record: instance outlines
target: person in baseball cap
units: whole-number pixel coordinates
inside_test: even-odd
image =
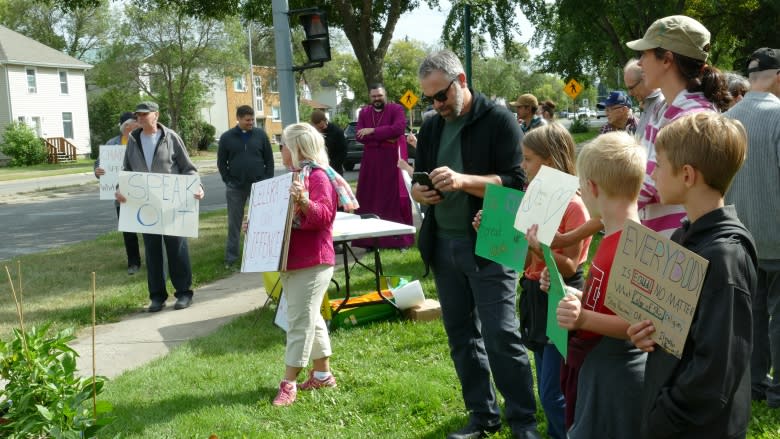
[[[776,49],[764,47],[756,50],[749,58],[747,64],[747,74],[769,70],[776,70],[780,69],[780,49]]]
[[[633,136],[636,132],[638,121],[632,113],[632,102],[629,96],[624,91],[612,91],[608,97],[604,102],[598,104],[597,106],[605,109],[608,122],[600,130],[600,134],[615,131],[626,131]]]
[[[534,128],[545,125],[546,121],[540,116],[536,114],[538,109],[538,100],[533,94],[523,94],[518,97],[516,101],[510,103],[510,105],[516,107],[517,118],[523,132],[524,133]]]
[[[149,101],[145,101],[140,103],[136,106],[135,113],[142,113],[159,112],[159,106],[154,102]]]

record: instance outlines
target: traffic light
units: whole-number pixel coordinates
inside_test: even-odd
[[[321,11],[303,12],[299,17],[304,30],[306,39],[302,43],[308,59],[310,63],[320,63],[331,60],[331,56],[327,20],[326,12]]]

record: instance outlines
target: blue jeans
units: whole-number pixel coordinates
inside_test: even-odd
[[[535,362],[538,392],[547,420],[547,425],[548,435],[554,439],[566,439],[566,434],[564,418],[565,406],[565,400],[562,393],[560,382],[562,357],[555,346],[552,344],[547,344],[542,350],[533,350]]]
[[[226,264],[233,264],[239,259],[239,240],[246,202],[251,194],[251,186],[245,189],[226,186],[226,196],[228,219],[228,232],[224,259]]]
[[[491,379],[491,373],[496,386],[505,399],[505,417],[513,431],[536,428],[535,412],[536,406],[533,391],[532,374],[527,353],[522,344],[516,312],[516,296],[517,274],[512,270],[493,262],[483,267],[478,267],[473,252],[473,245],[470,239],[450,239],[438,237],[432,267],[442,309],[443,322],[447,334],[451,357],[462,388],[462,396],[473,421],[485,426],[500,425],[500,413]]]
[[[177,298],[183,295],[187,295],[191,297],[193,293],[191,289],[192,277],[187,239],[183,237],[169,236],[153,234],[143,234],[147,274],[147,280],[150,299],[164,302],[168,296],[166,289],[165,256],[167,256],[168,270]]]

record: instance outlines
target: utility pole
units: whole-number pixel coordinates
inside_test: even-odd
[[[248,53],[249,57],[249,65],[250,81],[249,85],[251,88],[251,106],[254,110],[255,114],[254,115],[256,121],[257,119],[257,111],[255,90],[254,81],[253,58],[252,48],[251,25],[251,21],[247,21],[248,41],[248,45],[249,49]]]
[[[297,123],[299,118],[293,69],[292,46],[288,15],[289,8],[287,0],[272,0],[272,10],[275,41],[276,57],[276,64],[281,110],[282,127],[286,127],[291,124]]]
[[[471,11],[470,6],[467,2],[464,6],[464,47],[465,54],[464,58],[465,64],[465,72],[466,74],[468,87],[472,88],[472,59],[471,36]]]

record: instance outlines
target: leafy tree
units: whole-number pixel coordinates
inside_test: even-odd
[[[94,160],[98,157],[99,149],[99,145],[105,144],[105,142],[119,134],[118,123],[120,114],[126,111],[132,111],[139,97],[137,92],[131,87],[121,87],[117,86],[103,89],[102,92],[94,93],[89,96],[88,103],[89,122],[90,128],[91,156]]]
[[[10,166],[26,166],[43,163],[47,160],[47,150],[45,145],[32,128],[21,122],[14,121],[7,126],[3,135],[3,142],[0,146],[0,150],[5,154],[11,158]]]
[[[27,0],[0,0],[0,24],[25,35],[43,44],[64,52],[73,57],[86,60],[92,58],[91,54],[105,44],[109,31],[114,24],[110,11],[108,0],[96,0],[91,3],[70,8],[53,2],[31,2]]]

